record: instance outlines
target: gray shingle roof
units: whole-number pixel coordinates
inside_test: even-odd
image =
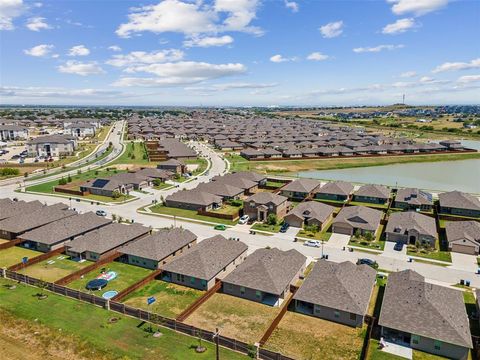
[[[480,201],[478,198],[466,193],[458,191],[453,191],[439,194],[439,202],[441,207],[457,208],[462,209],[475,210],[480,211]]]
[[[367,311],[376,276],[376,271],[368,265],[356,265],[349,261],[340,263],[336,263],[325,260],[319,260],[315,265],[313,269],[295,295],[294,299],[327,307],[347,312],[358,314],[363,316]]]
[[[182,274],[188,276],[192,276],[196,278],[208,280],[213,278],[229,264],[243,253],[247,251],[248,247],[243,242],[232,240],[228,240],[219,234],[215,236],[204,240],[180,256],[164,266],[164,270],[169,272]]]
[[[306,257],[299,253],[297,250],[293,249],[286,251],[282,251],[276,248],[271,249],[258,249],[253,253],[231,273],[222,282],[228,283],[276,295],[280,295],[290,283],[306,262]]]
[[[381,219],[383,215],[383,212],[378,210],[373,209],[363,206],[349,206],[343,208],[334,219],[333,224],[342,223],[347,223],[356,228],[372,231],[376,231],[380,223]]]
[[[257,204],[263,205],[265,204],[272,203],[276,205],[278,205],[288,200],[288,198],[284,197],[284,196],[267,192],[259,192],[254,194],[245,200],[247,202],[253,201]]]
[[[192,190],[184,190],[176,192],[166,197],[165,201],[171,201],[187,203],[202,206],[207,206],[216,203],[222,203],[222,197],[205,192],[194,189]]]
[[[185,246],[196,240],[197,236],[188,230],[180,228],[173,228],[169,229],[161,229],[157,232],[149,236],[139,239],[124,246],[120,251],[125,254],[136,256],[157,261],[164,259]]]
[[[390,274],[384,296],[379,321],[379,325],[461,346],[472,349],[472,343],[468,319],[463,298],[461,291],[425,282],[424,277],[410,269]]]
[[[413,188],[406,188],[404,189],[399,189],[395,197],[395,201],[404,202],[414,205],[432,205],[432,194]]]
[[[437,235],[435,219],[426,215],[418,213],[414,211],[409,211],[407,212],[395,212],[390,214],[388,222],[385,231],[389,233],[393,233],[406,234],[413,229],[417,230],[421,234],[436,237]]]
[[[332,181],[334,182],[329,182],[320,188],[317,192],[318,193],[334,194],[339,195],[343,195],[347,196],[352,192],[354,188],[352,184],[348,182],[340,181]]]
[[[196,190],[206,192],[215,195],[225,197],[232,197],[242,195],[244,191],[244,189],[229,185],[225,183],[209,182],[211,183],[202,183],[197,186]]]
[[[21,217],[27,214],[37,210],[45,206],[39,201],[33,201],[29,202],[21,201],[13,201],[9,199],[2,199],[2,202],[0,202],[0,220],[5,219],[12,217]]]
[[[390,195],[390,189],[382,185],[368,184],[369,185],[364,185],[359,188],[354,194],[358,196],[363,196],[374,197],[384,199],[388,199]]]
[[[335,211],[335,207],[315,201],[309,201],[307,202],[303,202],[298,205],[291,211],[287,214],[286,219],[287,220],[289,216],[293,215],[301,218],[316,219],[321,222],[324,223],[327,218]]]
[[[283,187],[282,190],[289,191],[307,193],[309,193],[320,186],[320,182],[316,180],[310,179],[296,179]]]
[[[446,223],[446,235],[448,242],[460,240],[471,240],[469,241],[480,243],[480,222],[472,221],[451,221]]]

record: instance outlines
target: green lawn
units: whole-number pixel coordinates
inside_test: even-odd
[[[241,208],[242,207],[232,206],[234,205],[223,204],[221,208],[216,210],[212,210],[211,212],[220,214],[237,215],[238,215],[239,211]]]
[[[115,271],[118,275],[115,279],[110,281],[106,288],[108,290],[113,290],[120,291],[137,282],[148,275],[152,271],[147,269],[140,267],[117,262],[112,262],[104,266],[106,271]],[[102,268],[98,268],[84,275],[83,279],[76,280],[67,285],[68,287],[82,291],[86,291],[85,287],[88,282],[96,278],[101,272]],[[105,290],[100,290],[99,294],[101,295]]]
[[[200,158],[194,159],[188,159],[184,160],[184,163],[187,165],[198,165],[198,166],[192,173],[194,176],[203,172],[207,169],[208,165],[208,161],[204,158],[198,157]]]
[[[305,229],[301,229],[297,234],[296,236],[299,237],[322,241],[328,241],[333,233],[329,230],[328,231],[316,232],[306,231]]]
[[[284,186],[285,184],[286,186],[286,183],[270,180],[269,179],[266,183],[266,186],[271,187],[279,188]]]
[[[212,217],[200,215],[198,215],[196,211],[192,210],[182,209],[177,208],[169,207],[159,204],[157,204],[149,209],[154,213],[182,217],[194,220],[197,220],[211,222],[216,224],[235,225],[237,221],[234,221]]]
[[[4,250],[0,250],[0,267],[9,267],[18,263],[22,262],[22,258],[25,257],[32,258],[40,255],[44,253],[36,251],[17,246],[15,246]]]
[[[276,225],[271,225],[264,223],[255,223],[251,228],[252,230],[256,230],[269,232],[278,233],[281,227],[281,225],[277,223]]]
[[[379,341],[371,338],[369,346],[369,352],[367,358],[369,360],[404,360],[405,358],[387,353],[384,352],[379,349]],[[430,354],[416,350],[413,350],[413,360],[435,360],[448,359],[446,358],[435,355]]]
[[[51,258],[18,271],[19,272],[28,276],[50,282],[54,282],[91,264],[91,262],[87,261],[81,263],[71,260],[68,256],[60,254]],[[55,262],[51,264],[47,263],[53,261]]]
[[[463,293],[464,300],[466,308],[467,313],[469,317],[477,313],[476,299],[473,293],[470,289],[466,289]],[[470,328],[472,335],[476,336],[480,336],[480,325],[478,321],[479,320],[475,318],[471,320],[470,321]]]
[[[205,292],[160,280],[154,280],[145,286],[127,296],[122,302],[131,306],[148,310],[166,317],[173,318],[177,316],[189,306],[197,299],[202,296]],[[146,302],[147,298],[152,296],[156,297],[156,302],[149,307]]]
[[[154,338],[145,331],[150,326],[139,320],[108,311],[92,305],[51,293],[46,300],[38,300],[35,296],[39,289],[21,284],[17,284],[15,290],[8,290],[5,285],[13,284],[10,280],[0,279],[0,309],[14,317],[31,322],[31,326],[43,326],[53,333],[58,334],[58,338],[68,342],[69,348],[73,351],[78,352],[78,358],[101,359],[144,359],[148,360],[159,359],[165,360],[204,359],[213,359],[215,355],[214,345],[205,341],[201,343],[208,348],[204,354],[197,354],[193,349],[198,343],[196,339],[164,328],[159,328],[162,336],[158,338]],[[234,360],[247,358],[246,356],[221,348],[220,353],[220,358]],[[52,341],[57,344],[59,340],[48,336],[44,339],[40,336],[35,336],[36,341],[43,341],[49,345]],[[115,323],[111,323],[107,320],[113,317],[120,319]],[[25,326],[22,330],[26,334],[30,331],[30,327]],[[159,327],[154,326],[154,330]]]
[[[111,164],[122,164],[143,165],[150,164],[147,155],[145,147],[143,142],[138,142],[126,141],[126,148],[122,155]]]
[[[446,251],[435,250],[430,252],[426,250],[421,250],[417,252],[411,250],[407,246],[407,255],[420,257],[423,258],[427,259],[443,261],[448,262],[452,262],[451,256],[450,252]]]
[[[157,190],[162,190],[167,189],[172,187],[173,185],[165,183],[159,183],[161,184],[157,186],[153,186],[154,189]]]
[[[381,240],[382,241],[373,241],[369,242],[365,241],[358,241],[352,238],[348,244],[350,246],[355,246],[364,248],[369,249],[380,250],[384,251],[385,241]]]
[[[386,209],[388,208],[388,204],[376,204],[372,203],[360,202],[351,201],[350,203],[349,201],[349,205],[359,206],[363,206],[378,209]]]

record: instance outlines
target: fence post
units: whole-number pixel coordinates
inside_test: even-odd
[[[108,298],[105,304],[105,308],[106,310],[110,310],[110,301]]]
[[[2,278],[6,278],[6,268],[1,268],[1,272]]]
[[[254,344],[255,348],[255,359],[259,359],[259,355],[260,345],[258,342]]]

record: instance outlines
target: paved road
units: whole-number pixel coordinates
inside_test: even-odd
[[[212,226],[175,219],[137,213],[138,208],[151,204],[153,200],[157,200],[183,188],[190,189],[195,187],[201,182],[208,182],[212,177],[227,172],[228,164],[220,155],[204,144],[200,143],[191,143],[194,148],[204,157],[210,161],[211,166],[208,172],[176,188],[164,191],[148,190],[148,194],[136,193],[140,199],[125,204],[100,206],[110,215],[115,214],[121,216],[125,219],[133,219],[137,222],[154,228],[169,227],[173,225],[185,227],[196,234],[200,240],[217,234],[221,234],[227,237],[239,238],[248,245],[250,253],[259,248],[269,247],[276,247],[283,250],[295,249],[302,253],[310,259],[322,257],[322,249],[304,246],[302,242],[294,242],[293,232],[281,233],[270,236],[249,234],[249,227],[241,224],[223,231],[214,230]],[[352,252],[343,250],[343,244],[347,241],[340,236],[339,241],[335,241],[331,244],[325,243],[323,253],[329,255],[329,260],[337,262],[348,261],[355,262],[358,258],[367,257],[376,260],[381,268],[391,271],[410,269],[416,270],[432,282],[451,285],[457,283],[462,279],[471,281],[472,286],[480,287],[480,276],[474,273],[476,266],[464,262],[471,262],[470,258],[455,258],[454,264],[448,267],[433,265],[417,262],[407,262],[406,256],[389,251],[379,255],[356,251]],[[0,187],[0,197],[17,197],[23,200],[33,200],[38,199],[49,204],[61,201],[67,203],[67,200],[54,197],[23,193],[14,193],[15,185]],[[119,127],[124,125],[119,123],[107,141],[113,141],[116,155],[121,151],[123,139],[117,135]],[[75,202],[73,206],[79,211],[84,212],[97,210],[99,206],[83,202]],[[49,181],[56,177],[50,177],[42,181]]]

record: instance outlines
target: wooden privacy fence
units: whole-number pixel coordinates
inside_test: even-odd
[[[129,294],[143,286],[149,282],[153,280],[162,273],[163,269],[157,269],[147,276],[136,283],[119,292],[117,295],[112,298],[112,301],[120,301],[124,298]]]
[[[219,291],[222,285],[222,282],[218,279],[216,279],[216,282],[212,288],[204,293],[202,296],[195,301],[186,309],[180,314],[177,316],[176,320],[179,321],[184,321],[189,316],[199,307],[204,303],[212,296]]]
[[[55,284],[61,285],[65,285],[77,279],[93,270],[94,270],[104,265],[113,261],[122,255],[116,251],[110,255],[106,257],[102,258],[98,261],[86,267],[64,277],[56,281],[55,280]]]
[[[9,267],[8,270],[12,271],[16,271],[22,269],[22,268],[30,266],[45,260],[58,254],[60,254],[64,252],[66,247],[62,247],[40,255],[29,259],[26,263],[21,262],[16,264]]]
[[[0,250],[4,250],[10,248],[19,244],[25,241],[22,239],[17,239],[19,238],[12,240],[11,240],[7,242],[0,244]]]
[[[72,289],[53,283],[47,282],[8,270],[0,271],[7,278],[34,286],[38,286],[57,294],[82,301],[111,310],[112,311],[165,327],[180,333],[199,338],[199,337],[206,341],[213,342],[216,337],[216,333],[185,324],[174,319],[164,317],[158,314],[152,313],[117,302],[107,300],[97,296]],[[270,360],[295,360],[279,353],[273,352],[266,349],[258,348],[241,341],[220,335],[218,335],[218,342],[220,346],[248,355],[257,353],[259,359]],[[222,283],[219,280],[215,286]]]

